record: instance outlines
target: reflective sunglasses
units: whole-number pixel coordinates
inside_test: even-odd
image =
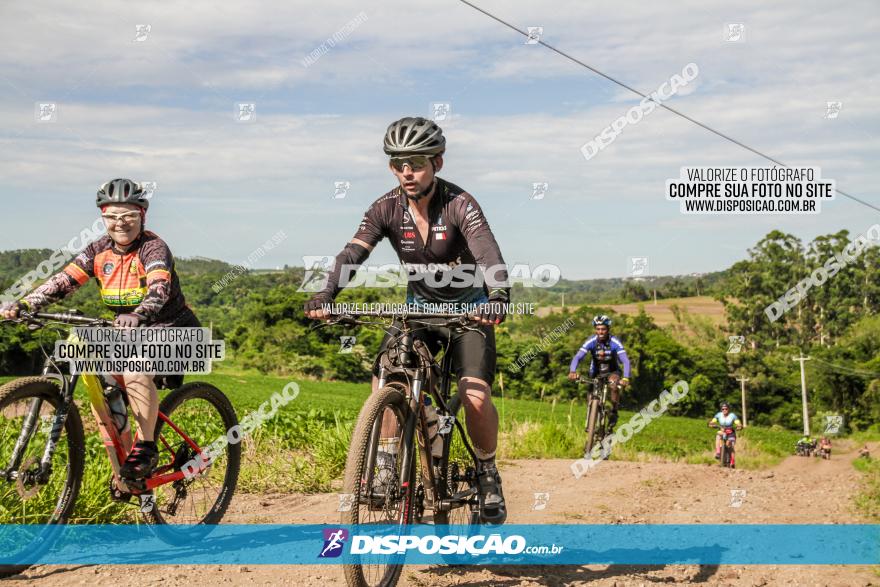
[[[390,162],[391,166],[396,170],[400,172],[404,171],[404,166],[409,165],[413,171],[418,171],[427,167],[432,157],[428,155],[411,155],[413,156],[399,157],[391,157]]]

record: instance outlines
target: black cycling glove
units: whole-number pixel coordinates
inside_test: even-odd
[[[327,305],[332,303],[332,299],[328,296],[319,294],[315,296],[309,300],[304,304],[304,309],[305,313],[312,311],[318,311],[323,309]]]
[[[507,313],[507,306],[509,303],[509,294],[507,290],[503,289],[493,289],[490,293],[486,304],[479,306],[478,311],[478,317],[494,324],[499,324],[504,321]]]

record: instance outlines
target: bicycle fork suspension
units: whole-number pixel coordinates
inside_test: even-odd
[[[51,462],[66,421],[69,410],[70,397],[76,381],[75,376],[70,382],[61,376],[61,391],[62,401],[56,411],[51,430],[42,456],[40,460],[40,470],[39,475],[40,481],[45,481],[51,474]],[[7,480],[17,478],[17,470],[20,466],[26,449],[32,439],[37,428],[37,423],[40,419],[40,415],[44,399],[37,397],[32,400],[25,418],[23,422],[23,426],[12,452],[9,466],[4,475]],[[49,376],[49,368],[47,365],[43,371],[42,376]]]
[[[40,398],[34,398],[29,406],[27,414],[24,419],[21,431],[12,452],[8,468],[4,476],[8,479],[15,479],[18,474],[17,470],[21,464],[24,451],[31,439],[36,428],[36,423],[39,418],[39,414],[43,400]]]

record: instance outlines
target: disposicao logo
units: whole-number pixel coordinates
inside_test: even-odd
[[[344,545],[349,537],[349,531],[345,529],[323,529],[324,541],[323,549],[317,558],[335,558],[340,556],[344,549]]]
[[[416,550],[421,554],[468,554],[473,556],[490,554],[505,555],[516,555],[528,550],[524,536],[515,535],[504,538],[497,534],[487,535],[466,536],[449,535],[443,536],[415,536],[411,535],[395,536],[391,535],[381,536],[370,536],[358,535],[354,536],[351,549],[352,555],[368,554],[379,555],[404,554],[409,550]]]

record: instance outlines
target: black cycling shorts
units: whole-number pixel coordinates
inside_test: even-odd
[[[145,327],[152,328],[166,328],[170,327],[187,328],[198,328],[202,327],[200,322],[192,310],[188,306],[179,313],[173,317],[167,322],[149,324]],[[176,389],[183,385],[184,378],[184,374],[178,374],[156,375],[154,379],[157,389]]]
[[[453,372],[459,380],[464,377],[472,377],[486,381],[490,387],[493,383],[496,366],[496,351],[494,327],[487,325],[479,326],[485,337],[476,331],[470,330],[451,329],[444,326],[435,326],[423,327],[419,327],[413,334],[414,338],[424,341],[431,353],[435,355],[449,343]],[[390,327],[391,334],[386,333],[381,346],[381,351],[385,350],[391,339],[393,334],[399,334],[398,322]],[[378,376],[379,369],[378,360],[373,365],[373,374]]]

